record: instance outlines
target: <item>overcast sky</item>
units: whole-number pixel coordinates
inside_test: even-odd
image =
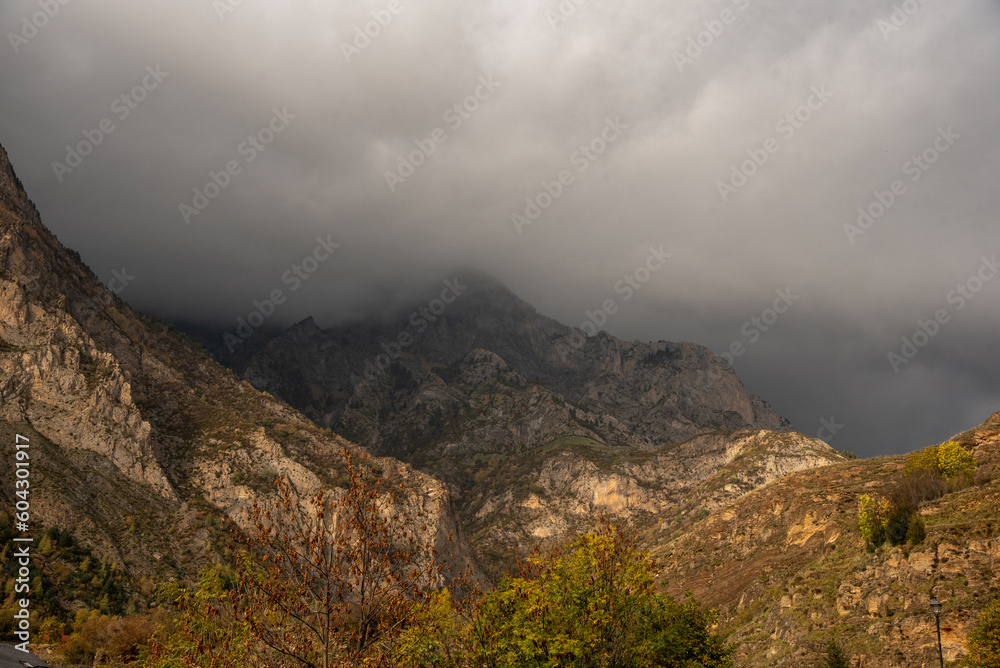
[[[736,344],[735,368],[745,383],[811,436],[833,418],[832,446],[866,455],[911,451],[976,425],[1000,407],[1000,277],[989,261],[1000,252],[1000,4],[996,0],[684,1],[351,0],[347,2],[252,0],[4,0],[0,7],[0,138],[46,224],[108,283],[124,272],[121,296],[134,306],[161,316],[233,324],[276,288],[287,297],[271,319],[286,324],[314,314],[322,326],[363,316],[416,286],[469,266],[492,273],[542,312],[574,326],[611,297],[620,307],[605,326],[616,337],[698,342],[721,354]],[[660,269],[631,279],[642,286],[628,302],[614,287],[659,248],[672,255]],[[918,320],[935,336],[916,335],[921,347],[904,350],[902,339],[919,331]],[[340,246],[325,261],[301,261],[327,255],[316,239]],[[771,314],[779,289],[790,298]],[[293,291],[296,264],[305,277]],[[859,206],[873,214],[858,225]]]

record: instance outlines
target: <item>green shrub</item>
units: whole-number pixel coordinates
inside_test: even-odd
[[[961,665],[971,668],[994,668],[1000,665],[1000,599],[994,599],[981,613],[975,625],[968,635],[968,654],[964,659]]]
[[[887,499],[879,495],[872,496],[862,495],[859,499],[858,520],[859,528],[869,550],[873,551],[887,540],[894,546],[902,545],[907,542],[918,544],[924,540],[926,531],[922,520],[909,505],[894,505]]]
[[[824,668],[850,668],[850,663],[848,658],[841,646],[835,641],[831,639],[826,646],[826,654],[822,666]]]
[[[913,514],[909,507],[901,506],[897,506],[891,511],[886,520],[885,527],[885,535],[891,544],[895,546],[903,544],[907,540],[907,536],[911,520]]]
[[[926,531],[924,523],[921,517],[917,514],[913,514],[910,519],[909,527],[908,527],[906,535],[906,541],[915,545],[923,542],[926,536]]]
[[[583,668],[589,666],[697,666],[707,668],[732,667],[731,650],[710,630],[717,620],[716,612],[703,610],[691,596],[682,602],[654,591],[654,565],[631,538],[607,525],[597,532],[580,537],[567,551],[529,560],[536,571],[520,578],[508,578],[482,598],[472,619],[470,665],[504,668]]]

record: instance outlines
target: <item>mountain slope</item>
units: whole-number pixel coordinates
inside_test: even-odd
[[[721,627],[740,647],[739,665],[820,666],[819,656],[829,638],[839,639],[866,668],[891,668],[930,665],[937,660],[936,633],[928,602],[934,594],[943,602],[942,636],[946,660],[955,660],[965,652],[965,637],[979,610],[1000,593],[1000,578],[995,570],[1000,552],[1000,486],[992,477],[1000,463],[1000,412],[978,427],[955,437],[978,460],[977,484],[921,505],[919,512],[926,525],[927,536],[919,545],[884,546],[869,554],[857,528],[857,507],[859,495],[880,493],[900,479],[905,456],[849,461],[788,475],[715,510],[672,538],[663,529],[646,536],[664,567],[660,580],[674,594],[690,589],[705,604],[722,609]]]
[[[79,540],[129,572],[133,579],[187,577],[214,557],[213,541],[219,541],[218,519],[226,515],[242,523],[251,500],[271,492],[265,482],[276,474],[287,475],[303,494],[335,483],[342,470],[341,447],[358,447],[316,426],[295,411],[241,381],[183,335],[164,323],[141,317],[114,296],[44,226],[16,177],[5,152],[0,146],[0,439],[11,448],[15,431],[32,439],[32,531],[47,525],[72,529]],[[438,482],[394,460],[378,460],[386,484],[402,489],[399,503],[410,509],[422,509],[428,520],[424,534],[444,553],[455,551],[458,564],[476,566],[458,525],[448,491]],[[5,455],[0,463],[0,494],[13,501],[13,460]],[[458,545],[445,549],[450,532],[458,535]]]

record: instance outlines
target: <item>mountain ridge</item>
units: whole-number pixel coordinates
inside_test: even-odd
[[[370,319],[354,324],[320,329],[312,318],[301,320],[264,344],[238,371],[277,396],[293,395],[294,388],[281,388],[281,376],[263,368],[269,363],[269,354],[287,340],[302,348],[296,355],[310,357],[300,361],[303,373],[317,368],[317,377],[306,380],[312,384],[324,384],[331,395],[355,392],[359,385],[378,385],[393,364],[404,366],[417,379],[431,370],[410,362],[415,357],[434,368],[454,366],[476,348],[492,352],[529,382],[542,384],[571,402],[598,413],[629,412],[628,400],[614,397],[613,387],[594,379],[615,379],[620,386],[627,373],[646,373],[662,367],[661,378],[642,378],[651,387],[666,377],[675,377],[668,388],[660,387],[648,398],[634,388],[622,393],[646,402],[645,408],[652,411],[649,421],[661,418],[678,423],[649,436],[662,444],[678,441],[711,429],[756,427],[784,431],[793,427],[762,399],[746,392],[736,375],[720,356],[697,344],[659,342],[623,341],[602,331],[591,337],[541,314],[494,279],[465,280],[468,287],[454,302],[434,315],[426,305],[415,305],[392,319]],[[329,426],[335,426],[324,414],[344,408],[335,400],[306,413]],[[701,395],[665,409],[656,405],[666,395]],[[676,368],[686,364],[694,372],[681,379]],[[700,405],[706,405],[716,416],[695,415]],[[722,415],[729,410],[739,417]],[[303,408],[301,400],[290,402]]]
[[[946,605],[941,618],[944,658],[951,663],[965,655],[967,638],[979,611],[1000,594],[1000,577],[993,566],[1000,553],[1000,489],[1000,411],[976,427],[951,438],[974,456],[977,464],[974,484],[920,503],[916,512],[926,526],[926,536],[916,544],[886,545],[868,550],[858,528],[858,501],[861,495],[887,494],[905,475],[907,455],[843,461],[788,474],[732,500],[668,536],[668,528],[656,528],[645,538],[662,567],[658,580],[673,594],[692,590],[700,602],[720,609],[720,630],[738,645],[737,665],[803,666],[820,665],[818,659],[830,638],[838,641],[866,668],[899,668],[937,664],[935,621],[927,602],[934,595]]]
[[[283,474],[305,495],[321,487],[335,488],[344,463],[341,449],[364,455],[362,448],[316,426],[288,406],[245,384],[170,324],[137,314],[99,282],[96,276],[46,229],[15,174],[5,150],[0,145],[0,434],[29,436],[38,459],[33,461],[32,526],[69,529],[84,544],[131,576],[131,594],[137,594],[144,579],[156,581],[194,577],[200,567],[217,560],[225,538],[218,528],[225,517],[246,528],[249,504],[274,492],[263,481]],[[417,533],[458,565],[481,575],[444,485],[398,461],[373,460],[391,484],[405,483],[397,492],[400,506],[422,510],[428,522]],[[13,460],[5,456],[0,464],[0,496],[13,501]],[[78,602],[60,601],[67,613]]]

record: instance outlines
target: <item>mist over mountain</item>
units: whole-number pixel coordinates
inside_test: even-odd
[[[844,639],[859,666],[901,668],[934,660],[926,598],[943,599],[943,655],[960,660],[979,611],[1000,594],[993,561],[1000,556],[1000,256],[1000,1],[708,0],[656,3],[639,0],[353,0],[333,3],[266,0],[3,0],[0,14],[0,442],[31,441],[31,526],[24,530],[0,507],[0,538],[35,531],[38,583],[54,644],[80,645],[86,609],[134,621],[156,607],[156,584],[197,581],[201,568],[228,560],[225,526],[248,527],[249,507],[274,499],[273,482],[283,477],[301,494],[342,494],[346,461],[361,461],[365,476],[399,495],[383,510],[422,517],[410,526],[421,542],[486,584],[500,582],[533,547],[551,547],[611,520],[658,559],[657,585],[678,596],[689,590],[719,612],[718,631],[739,645],[736,666],[812,666],[829,639]],[[0,635],[14,630],[14,567],[0,563]],[[17,508],[15,472],[22,462],[0,457],[0,501]],[[70,663],[102,664],[95,651]]]
[[[621,341],[591,325],[590,335],[541,315],[495,279],[473,273],[471,278],[449,277],[408,305],[358,323],[322,329],[311,317],[272,337],[246,328],[234,335],[192,331],[215,342],[214,351],[250,383],[374,453],[401,460],[447,484],[486,571],[498,578],[532,540],[557,538],[588,529],[598,514],[607,513],[644,529],[653,518],[680,504],[693,504],[699,490],[737,460],[752,461],[739,483],[705,496],[710,508],[791,472],[842,460],[825,442],[790,432],[793,427],[762,399],[748,393],[727,362],[704,347],[685,343]]]
[[[33,25],[36,0],[13,0],[0,6],[7,56],[1,60],[0,134],[48,224],[125,302],[160,317],[232,330],[277,289],[287,297],[265,324],[282,329],[311,316],[324,328],[360,321],[413,299],[457,267],[487,271],[544,315],[578,327],[609,298],[620,302],[603,327],[620,340],[695,342],[720,355],[741,344],[733,366],[747,386],[809,434],[836,423],[835,445],[869,455],[913,450],[983,420],[1000,401],[1000,359],[993,330],[1000,309],[998,281],[974,282],[996,249],[999,78],[1000,15],[994,2],[917,3],[901,15],[895,3],[809,1],[791,8],[775,0],[653,4],[592,0],[565,15],[558,3],[434,1],[400,11],[363,50],[353,42],[385,4],[285,5],[268,0],[235,4],[161,0],[128,6],[109,0],[64,7],[40,29]],[[893,367],[889,355],[900,354],[940,308],[951,318],[907,363]],[[780,289],[799,297],[776,321],[767,312]],[[672,255],[641,284],[651,246]],[[975,295],[960,311],[947,297],[960,287]],[[320,239],[340,246],[326,261],[313,258]],[[615,286],[628,277],[640,286],[626,303]]]
[[[382,385],[392,385],[401,371],[417,387],[436,375],[450,380],[461,363],[477,350],[490,353],[526,381],[546,388],[571,403],[598,414],[612,414],[649,444],[660,446],[686,439],[705,430],[747,428],[788,429],[792,426],[759,398],[748,394],[724,360],[702,347],[690,344],[623,342],[602,332],[592,337],[543,316],[496,281],[485,277],[462,280],[456,277],[440,282],[439,289],[396,315],[323,331],[309,318],[268,343],[239,369],[248,380],[297,406],[319,422],[337,428],[350,396],[364,404],[378,395]]]

